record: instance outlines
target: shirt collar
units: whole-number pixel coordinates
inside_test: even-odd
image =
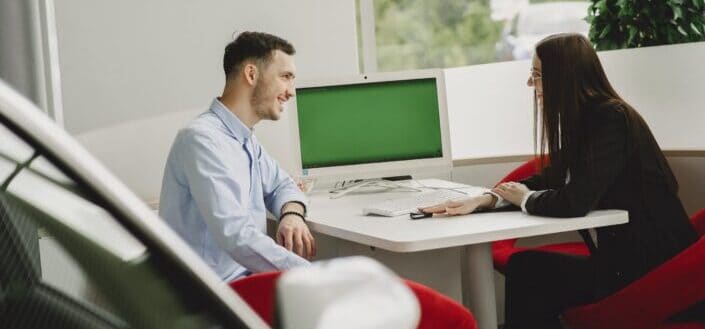
[[[246,143],[252,136],[254,132],[254,129],[250,129],[220,101],[215,97],[212,103],[210,109],[224,124],[234,138],[243,143]]]

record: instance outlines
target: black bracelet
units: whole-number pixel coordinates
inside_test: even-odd
[[[298,212],[292,211],[288,211],[283,213],[282,213],[279,219],[280,221],[287,215],[295,215],[299,217],[305,222],[306,222],[305,216],[302,214]]]
[[[298,204],[302,206],[304,212],[303,215],[305,217],[307,213],[307,209],[305,204],[303,202],[295,200],[287,202],[288,203],[294,203]],[[282,211],[283,209],[285,207],[282,207]]]

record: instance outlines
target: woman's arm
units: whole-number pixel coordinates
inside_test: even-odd
[[[583,167],[580,171],[571,174],[570,180],[565,186],[553,189],[539,190],[531,194],[526,203],[527,213],[547,216],[560,217],[579,217],[594,209],[602,196],[619,175],[623,173],[626,168],[628,135],[625,114],[615,110],[598,110],[599,112],[591,113],[587,118],[585,144],[579,157]]]
[[[497,200],[496,197],[490,194],[484,194],[482,195],[460,200],[448,201],[434,206],[419,208],[421,212],[440,215],[462,215],[471,213],[478,209],[493,208]]]
[[[540,190],[553,189],[558,188],[563,186],[565,181],[565,170],[561,174],[555,165],[553,166],[549,164],[541,169],[540,172],[518,182],[528,187],[531,190]]]

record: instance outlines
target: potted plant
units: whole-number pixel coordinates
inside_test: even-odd
[[[629,48],[700,41],[705,40],[705,0],[592,0],[586,20],[590,23],[589,37],[598,50],[604,50]]]

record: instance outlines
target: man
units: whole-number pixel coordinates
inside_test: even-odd
[[[295,51],[290,43],[273,35],[255,32],[243,32],[237,39],[226,46],[223,62],[226,79],[223,95],[213,100],[209,110],[200,115],[178,133],[167,160],[160,199],[160,215],[226,282],[256,272],[283,270],[297,266],[309,265],[308,261],[316,252],[315,241],[305,223],[306,199],[293,181],[264,150],[253,134],[253,126],[261,120],[278,120],[286,102],[294,95],[295,68],[293,58]],[[276,242],[266,235],[266,209],[279,219]]]

